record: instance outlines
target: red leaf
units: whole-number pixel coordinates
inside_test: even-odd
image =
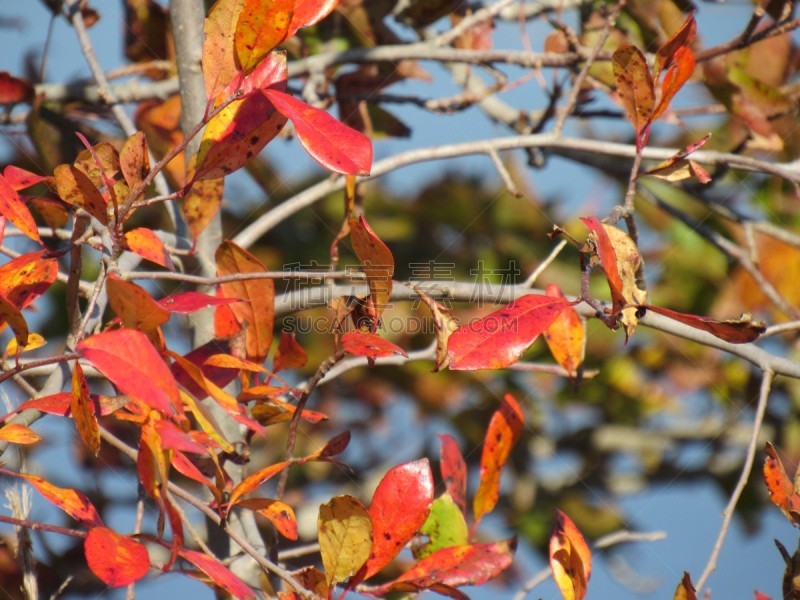
[[[180,399],[177,385],[169,369],[146,336],[138,331],[127,329],[119,329],[94,335],[80,342],[75,350],[91,362],[122,392],[165,414],[175,414],[175,407],[180,406]]]
[[[564,299],[555,299],[547,296],[530,294],[520,297],[505,307],[479,320],[465,325],[452,333],[448,341],[449,368],[453,370],[499,369],[507,367],[517,361],[523,353],[569,304]]]
[[[72,398],[72,394],[67,392],[62,392],[57,394],[29,400],[19,405],[15,413],[25,410],[37,410],[46,413],[65,417],[69,415]],[[92,395],[92,401],[95,407],[95,412],[101,416],[106,416],[112,414],[124,406],[128,402],[127,398],[121,396],[113,397]]]
[[[443,481],[446,489],[455,503],[461,508],[462,513],[466,514],[467,470],[465,461],[455,440],[452,436],[445,434],[440,434],[439,437],[442,443],[440,468]]]
[[[155,421],[155,428],[163,448],[202,455],[208,454],[209,448],[197,442],[186,432],[170,421],[162,420]]]
[[[6,218],[14,225],[25,235],[34,241],[41,242],[38,232],[37,226],[30,211],[12,185],[4,176],[0,176],[0,214]]]
[[[256,597],[253,590],[221,563],[215,559],[199,552],[184,549],[178,553],[181,557],[190,562],[205,573],[215,584],[225,590],[235,598],[245,600],[255,599]]]
[[[229,298],[240,298],[244,301],[229,306],[240,326],[244,327],[246,358],[260,364],[266,359],[272,341],[274,314],[274,282],[267,279],[226,282],[220,285],[222,296]],[[217,272],[220,276],[246,273],[265,272],[266,268],[256,257],[230,241],[223,241],[216,253]]]
[[[474,528],[484,515],[493,510],[499,498],[501,473],[513,447],[516,443],[524,425],[524,418],[521,409],[515,399],[510,394],[506,394],[498,410],[493,414],[485,436],[481,459],[480,474],[480,482],[473,501],[473,508],[475,523]]]
[[[595,235],[596,251],[602,267],[606,275],[611,293],[612,299],[615,305],[624,305],[625,303],[621,293],[623,286],[617,264],[617,256],[610,238],[606,230],[597,218],[593,217],[589,217],[580,219],[589,230]]]
[[[342,336],[341,341],[342,348],[353,355],[367,357],[371,359],[388,356],[399,355],[407,357],[408,355],[403,349],[375,334],[358,330],[354,330],[346,333]]]
[[[171,313],[188,314],[201,310],[217,306],[230,304],[241,301],[241,299],[220,297],[213,296],[196,292],[183,292],[168,296],[157,301],[158,305]]]
[[[235,57],[240,68],[245,73],[250,71],[287,37],[294,10],[295,0],[244,0],[234,33],[234,39]]]
[[[299,140],[308,153],[323,166],[332,171],[344,174],[368,175],[371,169],[373,152],[371,141],[361,133],[344,125],[329,114],[289,95],[275,89],[268,89],[263,92],[277,110],[293,122]]]
[[[373,545],[370,557],[362,569],[364,580],[377,573],[389,564],[392,560],[413,537],[425,521],[429,513],[434,494],[433,479],[427,458],[397,466],[388,471],[376,488],[369,511],[373,524]]]
[[[13,104],[21,102],[25,102],[33,98],[34,92],[33,86],[25,80],[17,78],[11,75],[5,70],[0,73],[0,105],[7,104]]]
[[[32,475],[24,475],[4,470],[0,470],[4,474],[26,480],[33,485],[44,498],[61,509],[74,519],[87,527],[101,526],[103,522],[99,514],[89,499],[82,493],[74,489],[57,487],[40,477]]]
[[[163,267],[174,271],[174,266],[170,257],[163,243],[157,235],[152,230],[145,228],[137,228],[124,233],[123,247],[147,260],[155,263]]]
[[[400,590],[413,591],[434,588],[435,584],[444,584],[451,587],[470,585],[474,586],[481,585],[496,577],[512,564],[516,543],[515,539],[491,543],[476,544],[443,548],[418,561],[413,567],[395,580],[376,590],[376,593],[381,594],[391,590]]]
[[[800,495],[796,492],[793,482],[789,477],[773,445],[767,441],[765,448],[766,456],[763,471],[764,480],[772,502],[783,512],[792,523],[796,525],[800,524]]]
[[[301,368],[307,363],[308,359],[306,352],[297,341],[295,333],[288,333],[284,331],[281,333],[281,337],[277,351],[274,359],[273,370],[276,373],[284,369]]]
[[[294,12],[292,18],[286,37],[286,39],[290,38],[301,28],[314,25],[330,14],[336,7],[341,0],[295,0]]]
[[[3,175],[8,182],[14,189],[18,191],[48,180],[48,177],[39,175],[13,165],[7,165],[3,171]]]
[[[761,322],[752,321],[748,314],[737,320],[720,321],[705,317],[682,313],[661,307],[646,305],[646,309],[677,321],[694,328],[705,331],[729,343],[747,343],[755,341],[766,329],[765,325]]]
[[[612,65],[617,91],[626,113],[636,132],[636,144],[638,152],[646,145],[650,124],[653,119],[653,112],[655,108],[655,90],[653,80],[645,58],[639,49],[631,45],[623,45],[616,50],[612,57]]]
[[[307,462],[313,460],[319,460],[335,456],[343,452],[349,444],[351,438],[351,434],[348,430],[337,435],[331,439],[322,447],[310,455],[304,458],[302,462]]]
[[[215,367],[205,364],[205,360],[213,355],[227,350],[227,346],[223,343],[216,340],[212,340],[186,354],[183,358],[200,369],[204,377],[218,387],[223,388],[237,377],[237,373],[233,370]],[[209,394],[198,384],[177,364],[172,364],[171,370],[177,382],[195,398],[202,399]]]
[[[140,579],[148,573],[150,565],[147,549],[144,545],[104,527],[95,527],[89,531],[84,543],[84,550],[88,566],[97,577],[110,587],[118,587],[127,585]]]
[[[586,342],[586,330],[583,322],[572,306],[567,306],[544,332],[544,338],[556,362],[569,373],[570,377],[577,377],[578,371],[583,362]],[[555,298],[567,299],[559,287],[554,284],[548,284],[546,288],[546,295]]]
[[[576,600],[581,600],[585,597],[588,584],[591,574],[591,554],[583,536],[569,517],[557,509],[557,521],[549,543],[550,564],[554,579],[564,597]]]

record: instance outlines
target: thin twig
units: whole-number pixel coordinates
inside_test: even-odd
[[[746,453],[745,461],[739,478],[723,514],[723,522],[706,566],[696,585],[698,595],[711,575],[714,571],[737,504],[746,485],[754,462],[761,427],[766,409],[774,375],[770,370],[764,370],[758,398],[750,441]]]
[[[543,260],[521,285],[531,287],[536,282],[541,275],[552,263],[566,246],[568,242],[566,239],[562,239],[550,253],[544,261]]]

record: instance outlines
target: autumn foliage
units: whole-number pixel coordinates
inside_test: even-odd
[[[747,482],[774,375],[800,376],[795,362],[758,343],[768,333],[764,297],[791,323],[797,323],[797,293],[787,298],[769,254],[758,252],[755,234],[779,237],[774,226],[753,226],[745,213],[703,196],[737,167],[798,183],[795,170],[759,162],[749,150],[776,152],[782,119],[791,115],[781,92],[743,67],[748,47],[796,28],[790,2],[760,30],[765,13],[754,13],[753,26],[727,46],[703,50],[695,14],[672,2],[586,3],[580,33],[545,7],[553,31],[539,57],[554,69],[569,67],[569,78],[546,81],[537,65],[530,76],[549,89],[550,104],[536,126],[520,110],[509,125],[535,165],[545,150],[602,154],[603,149],[561,142],[565,120],[591,111],[590,95],[622,123],[634,142],[614,151],[634,164],[622,170],[620,201],[605,212],[587,202],[569,221],[549,218],[517,240],[514,214],[502,216],[513,252],[546,249],[533,276],[487,299],[459,281],[430,282],[405,272],[429,237],[451,235],[428,224],[436,189],[408,227],[385,216],[410,200],[385,209],[368,181],[401,166],[373,159],[378,138],[411,133],[384,105],[409,102],[440,113],[462,110],[506,89],[507,82],[438,102],[384,93],[394,83],[431,78],[417,59],[494,71],[492,23],[510,2],[497,2],[487,13],[432,0],[399,3],[395,12],[367,2],[328,0],[217,0],[206,7],[200,48],[205,109],[182,123],[189,110],[180,93],[140,98],[112,136],[90,126],[83,105],[63,103],[55,117],[45,87],[9,73],[0,73],[0,104],[27,107],[27,131],[43,158],[36,164],[8,164],[0,177],[0,239],[6,259],[0,267],[0,318],[5,344],[0,381],[24,395],[0,420],[0,449],[29,458],[49,442],[48,422],[67,423],[85,469],[123,468],[139,490],[131,519],[112,518],[101,489],[62,487],[52,472],[35,475],[27,460],[4,460],[2,477],[28,485],[68,517],[69,527],[43,523],[18,511],[0,521],[76,539],[93,584],[134,589],[162,573],[182,574],[232,597],[330,598],[359,593],[383,597],[426,592],[467,599],[465,587],[514,582],[516,549],[520,542],[536,544],[565,600],[591,598],[594,542],[607,532],[587,518],[587,506],[546,489],[544,527],[520,510],[508,524],[497,526],[524,494],[512,486],[558,445],[543,438],[541,396],[561,391],[579,400],[598,372],[611,372],[596,408],[624,421],[652,411],[666,392],[644,368],[668,372],[673,388],[695,385],[696,371],[666,363],[682,351],[660,346],[647,353],[644,325],[752,363],[761,376],[755,425],[740,477]],[[701,233],[742,268],[729,279],[759,300],[722,306],[752,310],[736,318],[680,286],[649,264],[650,238],[665,233],[667,215]],[[258,244],[230,220],[237,175],[268,178],[263,155],[289,133],[326,175],[263,214],[274,236]],[[156,2],[126,0],[127,27],[139,36],[125,45],[132,70],[152,85],[186,73],[166,8]],[[666,151],[651,142],[683,121],[674,103],[689,83],[702,77],[720,99],[714,113],[732,116],[730,131],[686,134]],[[800,524],[800,488],[768,441],[763,473],[769,497],[794,525]],[[425,441],[368,441],[367,433],[390,427],[383,412],[401,395],[417,397],[425,426],[402,424]],[[391,17],[416,34],[453,12],[437,42],[406,45],[383,21]],[[326,196],[334,207],[317,215],[325,231],[309,234],[289,217]],[[326,331],[289,331],[282,317],[313,310],[326,311]],[[81,37],[99,16],[86,2],[64,3],[63,13]],[[433,327],[425,332],[390,330],[401,302]],[[495,147],[461,150],[489,154],[512,196],[522,196]],[[715,208],[703,217],[676,194],[680,185]],[[781,550],[787,569],[784,597],[800,597],[792,579],[798,560]],[[687,572],[673,593],[676,599],[698,597]],[[460,424],[446,412],[451,401],[472,410]],[[60,143],[50,146],[41,126],[57,121]],[[642,404],[611,407],[624,393],[638,397]],[[228,545],[211,547],[209,529],[219,530]],[[301,269],[278,268],[280,257],[301,261]],[[35,317],[34,310],[54,311],[51,324]],[[711,59],[728,55],[729,74]],[[558,272],[545,268],[564,251]],[[735,139],[742,126],[758,135]],[[544,379],[516,378],[527,369]],[[641,364],[620,363],[629,351]],[[106,89],[100,101],[119,106]],[[698,587],[716,567],[711,559]],[[743,490],[733,494],[728,520]],[[661,17],[643,5],[662,5]]]

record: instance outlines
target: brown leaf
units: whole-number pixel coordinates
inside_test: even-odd
[[[617,49],[612,56],[612,66],[618,94],[621,100],[626,113],[636,132],[636,145],[639,152],[646,144],[655,106],[655,87],[645,57],[639,49],[631,45],[624,45]]]

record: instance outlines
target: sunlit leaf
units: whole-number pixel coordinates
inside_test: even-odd
[[[100,434],[94,406],[90,394],[88,384],[84,375],[83,370],[79,363],[75,361],[72,379],[72,395],[70,411],[80,437],[92,456],[97,456],[100,449]]]
[[[148,573],[150,565],[147,549],[144,545],[129,538],[122,536],[110,529],[98,526],[91,529],[84,542],[84,550],[87,563],[94,574],[109,587],[119,587],[127,585],[140,579]]]
[[[529,294],[519,298],[503,308],[479,320],[469,322],[451,334],[448,342],[449,370],[500,369],[507,367],[517,361],[525,351],[568,305],[565,300],[541,295]]]
[[[210,9],[204,23],[204,40],[202,58],[202,66],[207,96],[212,101],[232,81],[239,71],[235,62],[234,35],[238,19],[244,4],[244,0],[217,0]]]
[[[148,150],[144,133],[138,130],[124,142],[119,154],[120,169],[126,182],[131,190],[137,188],[148,175],[150,170]]]
[[[373,496],[369,511],[373,526],[373,542],[372,551],[364,569],[363,579],[367,579],[387,566],[417,532],[427,519],[433,499],[433,478],[427,458],[418,461],[406,463],[390,469],[380,482]]]
[[[165,414],[174,414],[176,406],[180,406],[179,395],[177,385],[169,369],[146,336],[141,332],[129,329],[120,329],[96,334],[85,339],[77,345],[76,350],[96,367],[122,392]]]
[[[16,338],[12,338],[8,343],[3,357],[15,356],[22,353],[37,349],[44,346],[47,343],[43,336],[37,333],[29,333],[27,342],[24,346],[20,346]]]
[[[331,13],[336,7],[341,0],[294,0],[294,9],[290,25],[287,32],[286,38],[292,37],[300,28],[311,26],[319,22]]]
[[[13,472],[2,470],[3,474],[26,480],[35,487],[40,494],[47,500],[58,507],[74,519],[89,527],[99,526],[103,524],[101,517],[91,502],[82,492],[69,488],[61,488],[56,486],[39,476],[19,474]]]
[[[20,310],[11,302],[5,297],[0,295],[0,332],[8,324],[14,333],[15,339],[20,347],[28,344],[29,330],[27,323]]]
[[[152,333],[160,326],[168,321],[170,317],[170,313],[161,307],[144,288],[130,282],[123,280],[111,273],[106,281],[109,303],[116,314],[121,320],[125,327],[141,331],[145,333]]]
[[[425,543],[413,548],[415,559],[423,558],[443,548],[467,545],[469,532],[463,511],[455,502],[449,494],[445,493],[432,503],[429,515],[419,532],[421,536],[426,536],[427,540]]]
[[[38,251],[24,254],[0,266],[0,296],[4,296],[7,300],[19,309],[25,308],[45,292],[56,279],[58,274],[58,260],[46,251]]]
[[[361,264],[370,290],[370,299],[374,308],[376,320],[389,305],[390,301],[395,263],[390,250],[371,228],[362,215],[357,219],[349,219],[350,238],[353,249]]]
[[[260,498],[241,499],[236,505],[240,507],[255,511],[269,520],[279,533],[288,539],[294,541],[298,539],[297,522],[293,509],[285,503],[274,499]]]
[[[525,422],[523,413],[516,400],[510,394],[506,394],[491,419],[485,435],[481,459],[480,472],[480,482],[473,501],[473,508],[475,523],[479,522],[483,516],[493,510],[499,498],[501,474],[502,470],[508,459],[512,449],[519,437]]]
[[[245,73],[249,72],[277,46],[286,39],[293,16],[295,0],[244,0],[236,25],[234,36],[235,57],[239,67]]]
[[[0,440],[15,444],[26,445],[30,445],[35,444],[42,439],[35,431],[24,425],[17,423],[10,423],[0,427]]]
[[[0,216],[4,217],[25,235],[34,241],[41,242],[37,226],[30,211],[18,193],[5,177],[0,174]]]
[[[283,470],[288,467],[290,463],[285,461],[281,461],[259,470],[247,477],[232,490],[228,504],[233,507],[241,497],[252,492],[269,479]]]
[[[54,183],[59,197],[66,203],[77,208],[81,208],[100,221],[104,225],[108,225],[108,218],[106,202],[98,189],[84,173],[72,165],[59,165],[54,172]]]
[[[284,369],[302,368],[307,363],[308,359],[306,352],[297,341],[295,333],[289,333],[282,331],[281,338],[275,356],[272,370],[276,373]]]
[[[360,501],[350,496],[333,497],[329,502],[321,505],[319,510],[318,525],[320,551],[329,586],[345,580],[356,573],[364,564],[370,556],[373,544],[373,527],[370,514]]]
[[[181,557],[193,564],[202,571],[218,586],[230,594],[235,598],[243,600],[255,600],[256,596],[252,589],[248,586],[225,566],[217,560],[205,554],[191,550],[183,549],[178,553]]]
[[[556,318],[543,333],[544,338],[556,362],[568,372],[571,377],[576,377],[579,369],[583,363],[586,343],[586,331],[583,321],[572,306],[567,306]],[[554,284],[548,284],[546,288],[546,296],[567,300],[560,288]]]
[[[591,553],[582,534],[568,516],[557,509],[557,522],[550,539],[549,548],[550,564],[554,579],[565,600],[582,600],[586,596],[587,588],[591,574]]]
[[[653,80],[645,58],[639,49],[631,45],[623,45],[616,50],[612,57],[612,66],[618,94],[622,102],[624,109],[636,132],[636,142],[637,150],[641,150],[646,144],[655,106],[655,90]]]
[[[47,181],[48,177],[36,174],[21,168],[14,165],[7,165],[3,171],[3,176],[13,189],[17,191],[22,190],[37,184]]]
[[[247,359],[260,363],[264,361],[269,351],[273,334],[274,304],[274,283],[268,279],[226,282],[219,285],[223,297],[243,299],[242,301],[229,306],[237,321],[244,328]],[[267,271],[264,265],[253,255],[228,240],[221,244],[216,253],[217,272],[219,276]]]
[[[170,270],[174,270],[174,266],[167,250],[164,244],[161,240],[151,229],[143,228],[136,228],[125,233],[123,237],[123,247],[128,250],[150,261]]]
[[[380,357],[398,355],[407,357],[408,355],[403,349],[375,334],[358,330],[354,330],[346,333],[342,336],[341,341],[342,348],[352,355],[367,357],[372,359]]]
[[[670,66],[666,69],[662,83],[661,96],[652,116],[653,120],[659,118],[668,107],[672,99],[693,74],[695,67],[695,58],[693,52],[688,47],[683,47],[678,49]]]
[[[344,174],[368,175],[372,166],[373,149],[371,141],[361,133],[344,125],[325,111],[314,107],[277,89],[271,88],[264,90],[264,94],[278,111],[293,122],[298,139],[309,154],[324,167],[332,171]]]
[[[240,302],[242,299],[234,298],[222,298],[196,292],[188,291],[190,292],[182,292],[168,296],[157,301],[157,304],[171,313],[188,314],[208,308]]]
[[[800,524],[800,494],[796,491],[793,483],[786,471],[773,445],[767,441],[765,449],[766,455],[763,471],[764,480],[772,502],[781,510],[794,525]]]
[[[222,203],[224,184],[224,178],[206,179],[194,181],[179,203],[181,213],[195,241],[206,228],[210,224],[217,213]]]

